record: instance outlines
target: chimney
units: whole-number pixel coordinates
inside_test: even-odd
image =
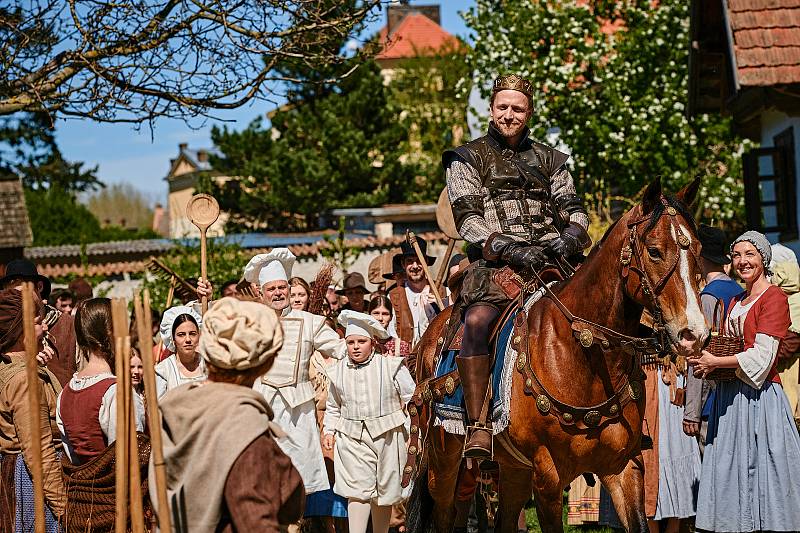
[[[391,35],[392,33],[407,15],[413,13],[418,13],[423,15],[430,19],[438,25],[441,25],[440,8],[439,4],[431,5],[408,5],[406,1],[399,4],[395,4],[387,6],[387,35]]]
[[[205,150],[198,150],[197,153],[197,161],[201,163],[204,163],[208,161],[208,152]]]
[[[162,204],[156,203],[154,207],[153,213],[153,217],[151,229],[159,234],[160,232],[164,217],[165,213]]]
[[[186,142],[182,143],[179,143],[179,151],[182,152],[188,149],[188,143],[184,143]]]

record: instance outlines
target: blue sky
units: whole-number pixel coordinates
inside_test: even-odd
[[[167,119],[156,120],[152,130],[145,124],[139,131],[127,124],[101,124],[86,120],[62,120],[56,124],[56,135],[59,146],[67,160],[85,162],[89,167],[97,165],[99,178],[107,184],[128,182],[146,194],[154,202],[166,203],[167,186],[163,178],[169,170],[169,160],[177,155],[179,142],[187,142],[191,148],[211,147],[210,130],[214,124],[227,124],[229,128],[242,129],[256,117],[270,111],[273,106],[264,102],[257,102],[235,110],[215,113],[221,120],[214,120],[188,125],[182,121]],[[468,39],[468,31],[459,13],[468,9],[474,5],[474,0],[440,0],[442,25],[449,32]],[[368,33],[374,33],[386,22],[383,14],[370,29]],[[411,1],[410,4],[435,4],[436,0]]]

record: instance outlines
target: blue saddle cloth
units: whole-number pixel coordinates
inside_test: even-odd
[[[497,424],[503,417],[505,395],[510,394],[510,379],[505,384],[503,378],[507,354],[510,350],[510,340],[513,330],[513,322],[519,310],[515,310],[505,320],[496,338],[495,347],[496,357],[492,373],[492,398],[489,412],[495,434],[503,430],[507,424]],[[434,412],[436,419],[436,425],[441,425],[449,432],[464,435],[464,415],[463,392],[460,383],[452,395],[446,396],[440,401],[434,401]],[[456,369],[456,358],[459,350],[448,350],[443,352],[436,366],[435,377],[440,377]]]

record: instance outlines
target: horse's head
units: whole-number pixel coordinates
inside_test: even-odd
[[[700,183],[699,178],[685,187],[673,197],[663,193],[659,179],[646,188],[642,203],[628,212],[620,222],[627,228],[628,235],[624,239],[620,258],[626,295],[649,311],[653,317],[655,329],[662,328],[667,335],[674,351],[684,355],[698,353],[709,333],[701,307],[698,289],[698,281],[700,277],[699,256],[701,246],[697,236],[695,223],[688,209],[695,199]]]

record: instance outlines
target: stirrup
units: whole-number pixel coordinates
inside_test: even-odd
[[[491,424],[482,423],[477,421],[466,426],[466,429],[464,443],[462,449],[462,458],[466,458],[475,460],[486,461],[486,460],[493,461],[494,453],[494,437],[492,433],[492,429]],[[488,433],[490,441],[489,452],[489,458],[479,458],[467,456],[467,445],[475,431],[485,431]]]

